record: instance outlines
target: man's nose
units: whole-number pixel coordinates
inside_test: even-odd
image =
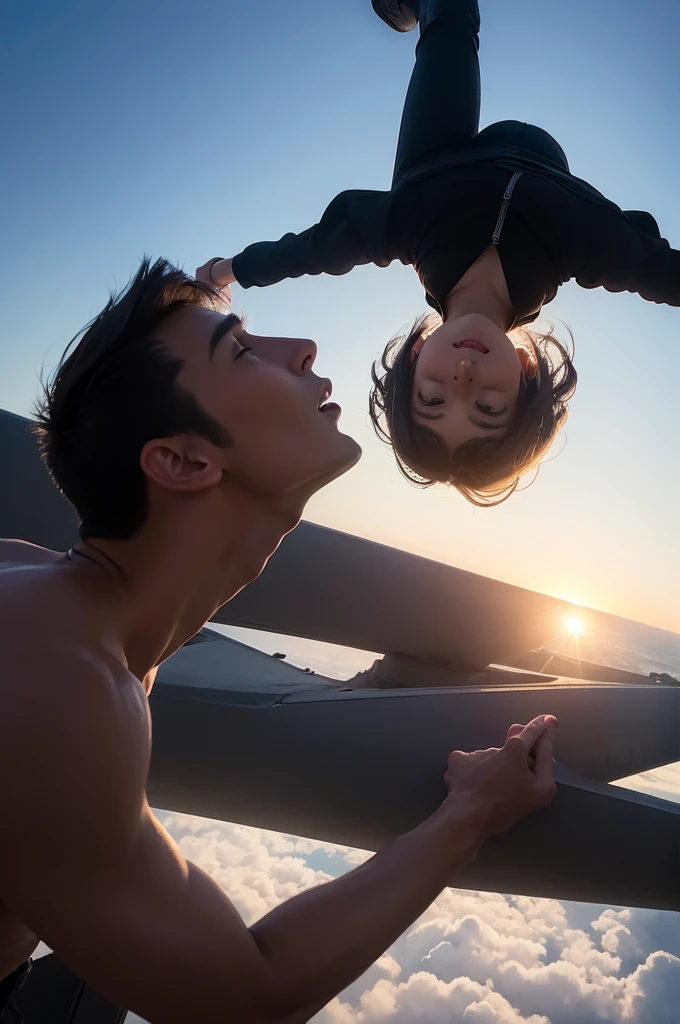
[[[268,361],[278,363],[297,375],[301,375],[312,370],[317,354],[317,346],[315,342],[309,339],[260,337],[252,341],[253,348],[256,354]]]
[[[289,350],[287,356],[287,364],[289,369],[293,372],[299,375],[311,371],[315,362],[318,350],[316,343],[312,340],[308,339],[287,339]]]

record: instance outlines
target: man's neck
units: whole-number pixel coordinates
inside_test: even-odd
[[[207,622],[220,607],[258,576],[283,538],[298,522],[304,503],[293,501],[278,504],[241,493],[234,496],[211,495],[202,503],[177,503],[161,515],[152,513],[139,535],[130,541],[93,540],[75,547],[77,552],[95,558],[102,570],[107,573],[106,590],[112,595],[120,640],[129,670],[143,681],[159,664],[177,650]]]

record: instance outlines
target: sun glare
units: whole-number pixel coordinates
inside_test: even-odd
[[[565,625],[568,632],[574,636],[581,636],[584,632],[583,622],[579,618],[573,617],[565,619]]]

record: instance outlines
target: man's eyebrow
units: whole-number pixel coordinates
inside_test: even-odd
[[[222,338],[236,327],[242,324],[242,318],[233,313],[224,317],[222,321],[218,323],[211,335],[209,346],[209,358],[212,358],[217,346]]]

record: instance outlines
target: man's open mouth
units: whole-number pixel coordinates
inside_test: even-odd
[[[322,382],[322,386],[319,398],[318,411],[332,414],[337,418],[341,411],[341,407],[336,403],[327,402],[332,392],[332,382],[327,379]]]
[[[321,389],[319,395],[318,408],[320,411],[332,394],[332,382],[328,379],[326,379],[321,382]]]

